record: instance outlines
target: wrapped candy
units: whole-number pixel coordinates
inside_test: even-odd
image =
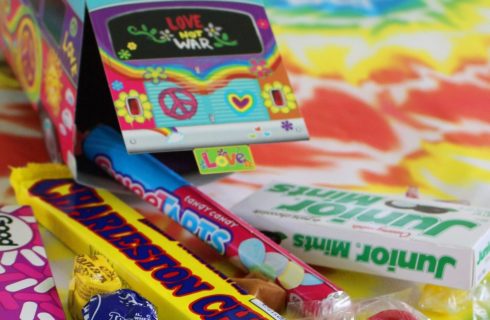
[[[80,255],[75,258],[72,281],[70,282],[68,303],[71,315],[76,320],[83,320],[81,311],[83,306],[96,294],[110,293],[122,288],[122,283],[115,271],[106,259],[101,255],[90,256],[86,255]]]
[[[134,291],[127,289],[122,289],[113,293],[96,295],[90,299],[83,309],[83,313],[84,319],[99,320],[122,320],[126,319],[141,320],[158,320],[157,314],[154,306],[147,300]]]
[[[423,287],[418,304],[418,307],[422,310],[444,314],[454,314],[461,311],[468,306],[468,304],[471,299],[471,291],[456,289],[428,284]]]
[[[331,308],[320,301],[314,302],[309,302],[307,309],[315,312],[310,312],[306,317],[297,311],[306,307],[304,306],[299,307],[297,303],[288,303],[288,318],[298,320],[385,320],[430,320],[425,316],[406,303],[388,296],[384,296],[378,298],[360,301],[353,304],[351,309],[341,313],[332,312]]]

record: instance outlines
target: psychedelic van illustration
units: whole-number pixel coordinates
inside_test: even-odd
[[[0,30],[3,40],[0,45],[28,95],[41,117],[52,156],[76,166],[77,143],[81,134],[100,122],[117,127],[121,130],[128,152],[163,152],[189,150],[199,147],[290,141],[308,139],[308,134],[284,67],[262,2],[257,0],[204,1],[65,0],[0,0]]]

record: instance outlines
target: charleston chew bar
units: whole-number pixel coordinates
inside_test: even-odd
[[[215,202],[177,174],[148,154],[128,155],[119,134],[109,127],[101,126],[93,130],[87,137],[84,143],[84,154],[104,169],[118,181],[150,203],[211,246],[222,255],[250,271],[261,273],[287,290],[289,299],[304,301],[331,301],[335,309],[349,304],[348,297],[316,271],[275,243],[248,224]]]
[[[252,296],[248,295],[230,280],[208,267],[192,255],[177,242],[156,229],[137,212],[107,191],[95,189],[77,184],[70,176],[69,170],[65,166],[51,164],[45,165],[31,165],[25,168],[14,169],[11,176],[11,182],[16,192],[17,200],[21,203],[31,205],[40,223],[78,254],[92,254],[99,253],[107,257],[120,277],[130,286],[155,305],[161,319],[283,319],[279,316],[272,315],[259,307],[263,304]]]

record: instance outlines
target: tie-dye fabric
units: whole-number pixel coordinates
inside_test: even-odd
[[[490,200],[486,195],[490,192],[490,83],[490,2],[483,0],[460,1],[364,0],[339,1],[335,0],[268,0],[267,4],[281,51],[285,59],[312,138],[309,142],[255,146],[253,150],[260,168],[255,173],[237,174],[205,188],[224,201],[231,204],[253,189],[272,180],[283,180],[384,193],[402,193],[410,186],[417,186],[424,196],[445,199],[465,199],[475,204],[489,206]]]

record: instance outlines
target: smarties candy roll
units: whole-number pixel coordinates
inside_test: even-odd
[[[219,253],[251,272],[258,272],[282,286],[288,293],[289,300],[310,301],[330,301],[333,309],[342,308],[351,304],[347,295],[308,265],[292,255],[244,221],[225,209],[150,155],[128,155],[120,135],[111,128],[101,126],[93,130],[87,137],[84,143],[84,152],[86,156],[100,166],[118,181],[150,203],[215,249]]]
[[[11,182],[19,202],[31,205],[40,223],[78,254],[101,254],[108,259],[123,282],[153,304],[157,309],[159,319],[185,319],[222,318],[237,319],[239,315],[252,319],[283,319],[270,311],[256,298],[247,294],[232,281],[203,263],[191,254],[177,242],[158,229],[137,212],[107,191],[83,186],[73,180],[67,167],[53,164],[46,164],[14,169],[11,175]]]

